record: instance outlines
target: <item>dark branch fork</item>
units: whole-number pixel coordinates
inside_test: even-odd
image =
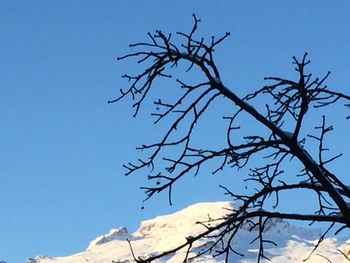
[[[149,63],[141,73],[135,76],[123,75],[130,83],[128,90],[121,90],[121,96],[109,103],[117,102],[127,96],[131,96],[136,116],[158,77],[173,78],[167,71],[178,67],[181,62],[188,66],[187,73],[196,67],[203,73],[205,81],[189,85],[178,79],[176,81],[181,87],[177,101],[170,103],[158,98],[154,103],[158,111],[152,114],[156,119],[156,124],[173,114],[177,116],[159,142],[139,147],[140,150],[150,151],[149,157],[145,160],[139,159],[137,163],[125,165],[127,175],[150,168],[149,180],[156,184],[142,188],[146,193],[146,200],[164,190],[169,190],[169,201],[171,205],[171,191],[174,184],[186,174],[198,174],[203,164],[221,158],[220,164],[212,173],[217,173],[227,166],[239,169],[246,167],[253,156],[263,157],[261,167],[249,168],[250,172],[246,180],[255,182],[260,187],[251,195],[244,195],[231,192],[227,187],[221,186],[240,206],[218,221],[216,227],[201,223],[208,229],[201,234],[189,239],[178,247],[160,254],[144,259],[133,257],[138,262],[149,262],[187,247],[186,260],[194,243],[201,238],[213,238],[215,243],[197,255],[212,251],[214,256],[224,254],[227,262],[230,253],[242,255],[233,249],[230,243],[245,222],[254,221],[254,227],[259,230],[256,239],[259,244],[258,262],[266,257],[264,253],[264,244],[268,243],[275,244],[270,240],[266,240],[263,235],[268,218],[279,218],[320,222],[330,222],[330,228],[338,224],[341,230],[350,226],[350,209],[347,202],[350,197],[350,190],[337,176],[328,170],[327,165],[342,155],[325,158],[324,152],[328,150],[325,146],[325,137],[334,128],[327,125],[324,116],[320,126],[315,128],[320,134],[302,135],[305,118],[310,111],[329,106],[342,100],[346,107],[350,107],[350,96],[331,90],[324,84],[330,73],[319,79],[305,73],[305,68],[310,62],[306,52],[300,61],[293,56],[293,63],[298,76],[297,81],[276,77],[264,78],[271,83],[242,98],[237,95],[223,83],[213,55],[216,47],[229,36],[228,32],[218,39],[212,37],[208,44],[203,37],[199,40],[194,39],[200,20],[194,16],[194,24],[189,35],[178,31],[177,36],[183,39],[182,45],[175,43],[171,34],[165,35],[162,31],[158,31],[153,35],[149,33],[150,42],[129,45],[140,50],[117,59],[137,58],[139,64]],[[223,119],[229,120],[226,136],[227,147],[217,150],[193,147],[192,141],[196,126],[208,110],[219,99],[225,99],[232,103],[236,113]],[[274,211],[265,211],[265,201],[275,196],[274,210],[278,208],[280,197],[279,193],[298,189],[314,193],[318,201],[318,210],[307,214],[291,214]],[[243,114],[248,115],[259,124],[266,128],[267,135],[245,135],[243,141],[232,141],[232,133],[240,130],[239,116]],[[291,160],[302,166],[302,176],[307,180],[290,182],[282,180],[283,169]],[[259,97],[268,96],[271,102],[266,104],[266,113],[262,114],[250,103]],[[304,142],[311,139],[318,143],[318,157],[316,161],[304,147]],[[157,171],[157,158],[161,158],[170,164],[163,171]],[[180,129],[181,125],[185,125],[180,139],[172,139],[174,134]],[[167,157],[166,152],[169,147],[178,153],[177,157]],[[291,133],[282,129],[287,122],[294,127]]]

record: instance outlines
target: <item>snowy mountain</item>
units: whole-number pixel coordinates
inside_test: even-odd
[[[193,205],[171,215],[159,216],[153,219],[142,222],[138,230],[131,234],[123,227],[111,230],[106,234],[91,241],[86,250],[71,256],[63,257],[52,257],[40,256],[28,259],[26,263],[79,263],[86,262],[107,263],[116,262],[121,263],[134,262],[127,239],[131,241],[132,248],[136,256],[145,256],[158,253],[175,247],[186,241],[186,237],[193,236],[205,230],[203,226],[195,222],[208,220],[208,218],[219,218],[227,214],[228,209],[232,209],[232,204],[228,202],[216,202],[214,203],[201,203]],[[271,220],[265,236],[276,242],[278,246],[266,246],[265,252],[272,262],[302,262],[311,252],[321,233],[319,229],[307,229],[294,226],[282,220]],[[333,237],[325,238],[317,250],[311,257],[308,262],[315,263],[330,262],[348,262],[340,250],[347,254],[350,249],[350,240],[343,240]],[[230,262],[252,263],[256,261],[256,255],[259,243],[250,243],[257,234],[252,231],[248,231],[248,226],[242,228],[234,242],[233,248],[245,256],[232,255]],[[180,251],[157,262],[177,263],[183,261],[187,249]],[[208,255],[191,261],[192,262],[213,263],[224,262],[223,258],[215,258]],[[193,247],[190,254],[194,254],[202,248],[210,244],[211,240],[206,239],[196,243]]]

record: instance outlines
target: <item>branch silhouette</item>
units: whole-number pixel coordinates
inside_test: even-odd
[[[290,219],[313,222],[329,222],[329,227],[309,256],[313,253],[330,229],[337,227],[341,231],[350,226],[350,210],[349,206],[350,190],[337,175],[328,170],[329,164],[342,155],[336,154],[330,157],[324,153],[329,150],[326,146],[326,139],[333,129],[326,120],[326,116],[322,116],[320,123],[313,132],[305,132],[304,127],[308,116],[326,107],[331,107],[337,103],[342,102],[346,110],[350,104],[350,96],[328,88],[325,83],[331,72],[318,79],[306,72],[310,61],[306,52],[300,59],[293,57],[293,63],[297,76],[295,80],[279,77],[265,77],[268,84],[242,97],[238,96],[233,90],[224,84],[214,58],[215,49],[231,34],[227,33],[218,38],[213,37],[208,41],[203,38],[195,39],[200,20],[193,14],[193,26],[189,34],[177,32],[175,36],[158,31],[153,34],[148,33],[149,41],[129,45],[138,51],[117,58],[121,60],[136,58],[138,64],[145,65],[144,69],[136,75],[123,75],[129,83],[128,89],[120,90],[121,95],[108,103],[113,103],[130,96],[133,101],[134,116],[136,116],[147,99],[151,90],[156,88],[156,80],[160,78],[173,79],[172,73],[178,68],[185,66],[187,71],[183,74],[201,73],[203,80],[189,84],[182,80],[176,78],[178,96],[174,102],[168,102],[165,97],[153,101],[157,111],[152,114],[156,124],[166,119],[170,119],[170,125],[158,142],[147,145],[142,145],[137,149],[149,152],[147,158],[128,163],[124,166],[128,175],[138,172],[146,173],[151,185],[141,187],[146,193],[146,200],[163,191],[168,191],[170,205],[173,185],[181,178],[190,174],[197,175],[205,163],[219,163],[211,173],[218,173],[227,167],[239,169],[248,168],[246,180],[255,183],[255,189],[248,195],[231,191],[229,186],[220,186],[240,207],[231,211],[225,217],[215,220],[216,225],[199,222],[206,227],[206,231],[194,237],[188,238],[186,242],[171,250],[142,259],[134,256],[135,262],[151,262],[184,248],[188,248],[184,262],[189,258],[189,252],[195,242],[203,238],[212,238],[215,242],[208,248],[196,255],[197,258],[208,252],[215,256],[224,255],[228,263],[230,252],[242,256],[241,252],[233,250],[231,243],[242,226],[248,222],[252,222],[252,228],[258,229],[255,241],[259,242],[258,262],[267,258],[264,252],[265,243],[275,244],[273,240],[266,240],[264,234],[268,220],[272,218]],[[196,128],[211,107],[220,100],[230,103],[234,113],[229,116],[223,116],[223,121],[228,122],[226,133],[226,146],[218,149],[209,148],[204,144],[199,148],[193,144],[193,139],[196,135]],[[283,213],[279,208],[283,192],[300,190],[312,193],[319,207],[306,213]],[[264,129],[264,133],[258,132],[247,133],[242,128],[241,116]],[[301,168],[300,174],[290,175],[287,181],[283,176],[293,165]],[[265,110],[261,110],[257,105],[263,99],[265,103]],[[259,166],[253,166],[251,158],[259,159]],[[311,148],[305,147],[310,140],[317,146]],[[267,203],[274,199],[274,204],[269,211]],[[166,163],[165,167],[159,167],[159,158]],[[177,154],[169,156],[169,150]],[[242,139],[237,139],[237,134],[241,135]],[[311,156],[315,151],[317,158]]]

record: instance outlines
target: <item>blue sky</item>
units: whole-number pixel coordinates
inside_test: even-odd
[[[118,104],[108,105],[107,101],[114,98],[125,83],[120,77],[127,72],[132,73],[135,68],[132,62],[118,62],[115,58],[129,51],[129,43],[146,40],[146,33],[159,28],[166,32],[186,31],[191,28],[193,11],[201,18],[200,33],[207,36],[216,35],[229,31],[232,35],[222,46],[217,55],[218,64],[223,74],[223,80],[229,86],[235,87],[237,93],[242,94],[262,85],[264,76],[271,75],[292,74],[291,59],[293,55],[300,56],[307,50],[313,63],[311,67],[313,72],[321,75],[329,70],[333,72],[328,84],[338,90],[346,92],[350,86],[350,56],[349,52],[350,34],[350,2],[344,0],[276,1],[190,1],[186,0],[172,1],[67,1],[30,0],[26,1],[2,0],[0,4],[0,146],[0,258],[10,263],[23,262],[26,257],[42,254],[51,256],[68,255],[85,249],[90,240],[114,227],[126,226],[133,232],[140,220],[179,209],[194,202],[226,199],[217,185],[221,183],[231,183],[231,177],[214,177],[188,178],[175,189],[173,206],[169,208],[165,194],[148,201],[144,210],[140,210],[144,196],[138,187],[144,183],[144,178],[123,176],[122,164],[137,157],[135,147],[160,135],[145,114],[132,119],[132,111],[127,100]],[[336,150],[347,150],[347,141],[333,140]],[[338,170],[345,174],[350,170],[346,167],[339,165]]]

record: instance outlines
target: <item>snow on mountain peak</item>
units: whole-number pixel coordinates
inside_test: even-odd
[[[134,262],[129,245],[126,239],[130,241],[134,252],[137,257],[145,257],[163,252],[181,245],[188,238],[204,231],[206,227],[196,222],[209,222],[217,225],[222,218],[233,209],[233,204],[229,202],[197,203],[173,214],[161,216],[141,222],[139,229],[130,235],[125,227],[110,230],[107,234],[98,237],[91,241],[86,251],[71,256],[50,258],[42,256],[31,259],[30,263],[71,263],[90,262],[99,263],[124,262]],[[267,223],[267,228],[264,233],[267,239],[276,241],[278,246],[266,245],[265,252],[273,263],[283,262],[287,263],[300,262],[307,257],[314,247],[321,234],[320,229],[307,229],[294,226],[280,219],[270,219]],[[244,253],[244,257],[233,255],[229,262],[255,263],[259,244],[251,241],[256,237],[256,231],[246,224],[237,235],[232,244],[234,250]],[[346,253],[350,250],[350,242],[333,238],[325,238],[317,250],[310,259],[308,263],[328,262],[324,257],[328,258],[333,262],[346,262],[344,255],[340,254],[339,249]],[[159,259],[156,263],[175,263],[182,262],[186,253],[186,248],[172,255]],[[190,253],[190,257],[202,248],[212,244],[210,239],[196,241]],[[210,255],[206,255],[190,262],[216,263],[225,261],[221,258],[215,258]]]
[[[113,229],[110,230],[108,234],[104,235],[98,237],[92,241],[90,243],[87,249],[87,250],[91,249],[96,246],[99,245],[115,240],[125,240],[130,236],[127,229],[128,228],[122,227],[121,228]]]
[[[172,232],[174,232],[178,235],[184,235],[189,234],[194,230],[204,230],[204,226],[195,223],[205,221],[207,221],[210,219],[219,219],[226,215],[233,208],[232,203],[228,202],[212,202],[210,203],[200,203],[192,205],[184,209],[170,215],[158,216],[156,218],[148,220],[141,222],[139,229],[134,233],[135,236],[140,237],[153,237],[158,236],[161,232],[162,235],[166,234],[174,236]]]

